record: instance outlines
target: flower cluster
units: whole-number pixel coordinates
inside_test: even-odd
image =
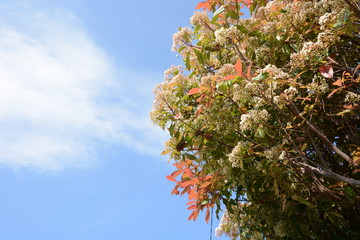
[[[229,41],[240,37],[241,36],[241,32],[235,27],[237,26],[232,26],[229,28],[225,28],[223,27],[215,31],[215,41],[221,45],[226,45],[230,42]]]
[[[268,120],[270,116],[267,110],[265,109],[261,110],[253,109],[255,110],[250,110],[248,113],[244,114],[241,115],[240,128],[243,131],[252,130],[256,129],[261,126],[262,126],[263,123]]]

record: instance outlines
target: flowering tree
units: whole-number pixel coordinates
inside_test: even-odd
[[[197,8],[204,10],[195,12],[190,21],[192,27],[184,27],[174,34],[172,50],[184,59],[184,66],[173,66],[165,72],[165,80],[154,89],[156,96],[151,116],[153,122],[169,132],[171,137],[165,144],[164,154],[169,155],[177,169],[166,178],[176,183],[172,194],[188,194],[190,215],[189,220],[195,220],[204,209],[208,222],[211,208],[216,208],[217,216],[222,205],[226,207],[216,234],[225,234],[234,239],[360,239],[360,133],[360,6],[357,0],[282,0],[209,0],[198,4]],[[248,7],[252,13],[249,19],[241,19],[243,7]]]

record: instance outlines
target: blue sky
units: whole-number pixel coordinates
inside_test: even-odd
[[[173,64],[179,64],[180,60],[170,50],[172,42],[171,37],[178,27],[187,25],[197,3],[195,0],[152,1],[48,0],[1,0],[0,5],[0,160],[0,239],[11,240],[91,240],[95,239],[120,240],[154,239],[158,240],[197,239],[209,239],[210,226],[201,218],[196,223],[187,221],[186,199],[170,195],[173,184],[164,177],[173,171],[172,166],[160,154],[166,134],[154,127],[148,118],[153,96],[151,91],[157,82],[162,82],[163,71]]]

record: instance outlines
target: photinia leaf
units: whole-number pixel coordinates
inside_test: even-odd
[[[238,75],[242,75],[243,71],[242,73],[242,63],[240,59],[238,59],[235,65],[235,68],[238,74]]]
[[[332,85],[339,86],[339,87],[343,85],[342,84],[343,80],[341,79],[339,79],[333,83],[332,84]]]
[[[196,6],[196,9],[201,9],[202,7],[205,12],[207,10],[211,8],[210,7],[209,1],[205,1],[200,3]]]
[[[206,223],[208,223],[210,218],[210,211],[209,207],[206,211],[206,216],[205,217]]]
[[[229,75],[225,77],[224,80],[228,80],[233,79],[238,75]]]
[[[193,205],[192,205],[187,208],[188,210],[192,210],[196,209],[196,204],[195,204]]]
[[[319,67],[319,70],[322,76],[326,78],[333,78],[334,73],[333,68],[329,65],[323,65]]]
[[[187,94],[188,95],[192,95],[197,94],[201,92],[201,89],[199,88],[194,88],[190,90]]]
[[[177,181],[173,176],[169,175],[166,176],[166,177],[169,181],[173,181],[176,182]]]

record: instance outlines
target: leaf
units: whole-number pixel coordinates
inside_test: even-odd
[[[203,2],[199,2],[201,3],[197,4],[196,9],[201,9],[202,7],[204,11],[205,11],[209,9],[210,11],[210,6],[209,1],[205,1]]]
[[[344,189],[345,192],[347,196],[352,197],[356,197],[357,195],[355,191],[350,187],[349,186],[345,186]]]
[[[242,73],[242,63],[240,59],[238,59],[235,65],[235,70],[237,71],[238,75],[242,75],[243,71]]]
[[[184,170],[186,174],[190,177],[193,177],[193,174],[189,168],[185,168]]]
[[[267,74],[269,73],[262,73],[257,76],[253,78],[252,79],[252,80],[259,81],[267,79],[269,75]]]
[[[201,92],[201,89],[199,88],[194,88],[190,90],[187,94],[188,95],[192,95],[197,94]]]
[[[177,181],[173,176],[169,175],[167,175],[166,178],[170,181],[176,182]]]
[[[197,190],[194,188],[193,188],[190,193],[188,197],[189,201],[191,199],[198,199],[199,194]]]
[[[339,87],[343,85],[342,84],[343,81],[340,77],[338,80],[333,83],[332,84],[332,85],[339,86]]]
[[[292,199],[306,205],[312,208],[316,208],[315,207],[313,204],[301,197],[296,195],[292,195],[292,197],[291,195]]]
[[[206,223],[208,223],[210,219],[210,211],[209,207],[206,211],[206,216],[205,217]]]
[[[331,78],[329,79],[333,78],[334,73],[333,68],[329,65],[323,65],[319,67],[319,70],[322,76],[326,78]]]
[[[214,13],[214,17],[220,14],[225,10],[224,5],[221,6],[221,7],[217,9]]]
[[[332,91],[327,97],[328,98],[330,98],[334,93],[343,88],[345,87],[343,86],[344,87],[340,87]]]
[[[205,188],[211,184],[211,182],[205,182],[201,184],[200,187],[201,188]]]
[[[233,79],[238,75],[229,75],[225,77],[224,80],[229,80]]]
[[[194,204],[192,205],[187,208],[188,210],[192,210],[196,209],[196,204]]]

